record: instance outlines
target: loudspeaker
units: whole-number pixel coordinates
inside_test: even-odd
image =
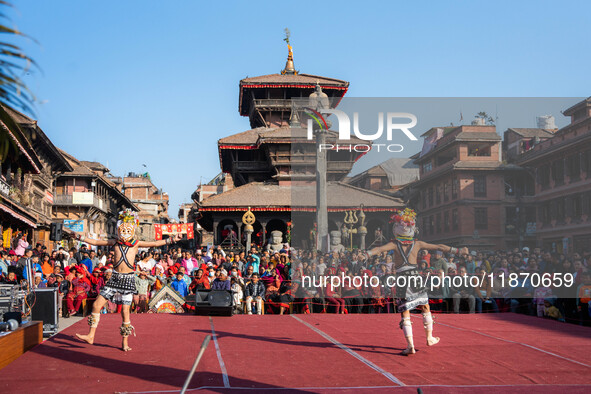
[[[58,320],[58,288],[47,288],[45,289],[35,289],[29,300],[29,305],[31,305],[31,320],[36,321],[43,321],[44,329],[43,328],[44,333],[51,333],[55,331],[57,332]]]
[[[214,316],[232,316],[232,307],[233,299],[231,291],[223,290],[198,290],[195,295],[195,314],[199,315]]]
[[[218,290],[214,290],[210,292],[209,298],[209,302],[211,306],[220,307],[225,307],[232,306],[232,293],[224,290],[222,291]]]
[[[56,241],[58,242],[62,240],[62,237],[63,223],[51,223],[50,230],[50,240],[52,241]]]

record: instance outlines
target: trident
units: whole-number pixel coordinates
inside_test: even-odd
[[[350,248],[351,251],[353,249],[352,244],[353,238],[353,234],[357,234],[357,229],[353,229],[354,224],[358,223],[358,218],[356,212],[357,211],[351,210],[350,211],[346,211],[344,221],[344,223],[349,225]]]

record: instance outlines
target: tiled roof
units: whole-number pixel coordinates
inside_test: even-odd
[[[264,128],[264,127],[248,130],[244,132],[232,135],[218,140],[218,145],[254,145],[258,143],[260,139],[264,139],[268,140],[273,139],[292,139],[303,140],[307,139],[307,129],[297,127],[293,128],[289,126],[284,126],[277,128]],[[338,141],[341,143],[354,144],[358,143],[371,144],[370,141],[361,140],[354,136],[351,136],[351,139],[346,141]],[[328,134],[327,142],[333,142],[338,136],[337,132],[330,130],[329,129]]]
[[[262,127],[260,128],[252,129],[223,138],[217,141],[219,145],[229,144],[248,145],[252,145],[256,144],[259,138],[259,134],[270,129]]]
[[[348,87],[349,82],[342,80],[307,74],[299,74],[295,75],[289,74],[281,75],[283,74],[270,74],[261,76],[246,78],[240,81],[240,85],[255,84],[267,84],[271,83],[282,84],[297,84],[316,85],[317,82],[322,85],[330,85]]]
[[[401,158],[391,158],[347,180],[347,183],[353,183],[367,175],[373,175],[375,176],[384,175],[388,177],[388,181],[391,186],[395,186],[404,185],[419,179],[419,166],[415,164],[413,159]]]
[[[284,207],[294,206],[311,208],[316,206],[316,194],[314,186],[294,186],[252,182],[223,193],[211,196],[201,202],[201,206],[205,208],[219,207],[224,208],[238,208],[255,207],[259,208]],[[369,208],[397,208],[404,205],[401,200],[339,182],[329,182],[327,188],[328,208],[351,208],[358,207],[362,204]],[[297,195],[297,199],[291,198]]]
[[[534,128],[511,128],[507,129],[510,130],[521,136],[526,137],[524,138],[542,137],[548,138],[554,136],[554,133],[551,131],[546,129]]]
[[[99,171],[104,171],[108,172],[109,170],[108,168],[101,163],[100,162],[88,161],[84,161],[84,160],[80,162],[92,169],[101,170]]]
[[[8,106],[1,106],[6,110],[15,121],[21,124],[36,124],[36,121],[32,119],[18,111]]]
[[[574,112],[583,107],[591,105],[591,97],[589,97],[577,103],[563,111],[561,112],[566,116],[571,116]]]
[[[50,158],[56,160],[57,164],[53,165],[59,170],[70,170],[69,164],[52,142],[38,125],[36,121],[16,110],[7,106],[2,106],[17,124],[18,123],[20,127],[23,131],[27,131],[29,136],[34,133],[37,137],[35,140],[28,141],[37,155],[41,155],[43,153],[39,150],[43,149],[47,152],[49,152]]]
[[[43,165],[39,158],[38,153],[33,147],[31,138],[26,135],[25,131],[29,131],[36,127],[36,122],[19,112],[8,106],[0,105],[12,119],[6,119],[6,131],[14,140],[19,149],[23,152],[31,166],[35,174],[39,173],[42,169]],[[10,125],[13,121],[15,125]]]
[[[283,127],[268,129],[263,129],[264,131],[260,133],[260,137],[265,139],[280,138],[295,138],[306,139],[307,135],[307,129],[297,128],[292,128],[288,126]]]

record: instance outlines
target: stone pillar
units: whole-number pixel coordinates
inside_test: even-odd
[[[213,241],[214,245],[219,245],[218,232],[218,228],[219,222],[218,222],[214,220],[213,225]]]
[[[365,250],[366,248],[365,242],[366,243],[367,228],[363,226],[362,226],[358,228],[358,232],[360,237],[360,244],[359,249],[361,250]]]
[[[322,131],[318,131],[316,135],[316,197],[317,209],[316,220],[318,228],[317,241],[316,249],[325,253],[329,251],[328,238],[328,222],[327,199],[327,180],[326,176],[327,170],[327,163],[326,150],[320,148],[325,146],[326,140],[326,133]]]
[[[244,230],[246,235],[246,252],[248,252],[250,250],[251,246],[251,238],[253,231],[253,230],[252,226],[248,225],[246,225]]]
[[[237,226],[237,246],[241,246],[241,235],[242,235],[241,231],[241,226],[238,224],[240,223],[237,219],[235,222]]]
[[[358,217],[361,223],[357,230],[360,237],[360,241],[359,248],[361,250],[365,250],[366,248],[365,241],[367,233],[368,232],[366,227],[365,226],[365,220],[366,216],[363,210],[363,206],[362,204]]]

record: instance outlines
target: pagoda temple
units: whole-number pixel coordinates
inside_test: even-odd
[[[218,140],[218,148],[221,170],[232,178],[234,187],[221,193],[197,201],[198,221],[205,230],[213,232],[215,244],[219,244],[232,232],[244,243],[242,216],[249,208],[257,216],[254,224],[253,243],[264,245],[273,230],[282,231],[284,242],[292,241],[294,247],[310,247],[312,243],[306,244],[310,231],[314,227],[316,207],[315,192],[316,166],[316,147],[314,139],[307,139],[307,130],[300,119],[293,100],[306,100],[316,92],[327,98],[331,108],[335,108],[347,91],[350,82],[332,78],[299,73],[294,66],[292,49],[288,42],[289,53],[285,68],[279,73],[243,79],[239,84],[239,114],[249,118],[251,129]],[[386,195],[353,186],[344,182],[354,164],[365,152],[329,150],[327,154],[327,201],[329,216],[329,231],[341,230],[346,211],[358,210],[362,204],[366,219],[365,226],[368,230],[367,245],[373,243],[375,230],[379,228],[387,235],[388,219],[392,211],[402,206],[402,201]],[[335,143],[339,133],[328,130],[326,137],[326,144]],[[369,143],[351,136],[351,143]],[[292,221],[292,215],[297,212],[297,221]]]

